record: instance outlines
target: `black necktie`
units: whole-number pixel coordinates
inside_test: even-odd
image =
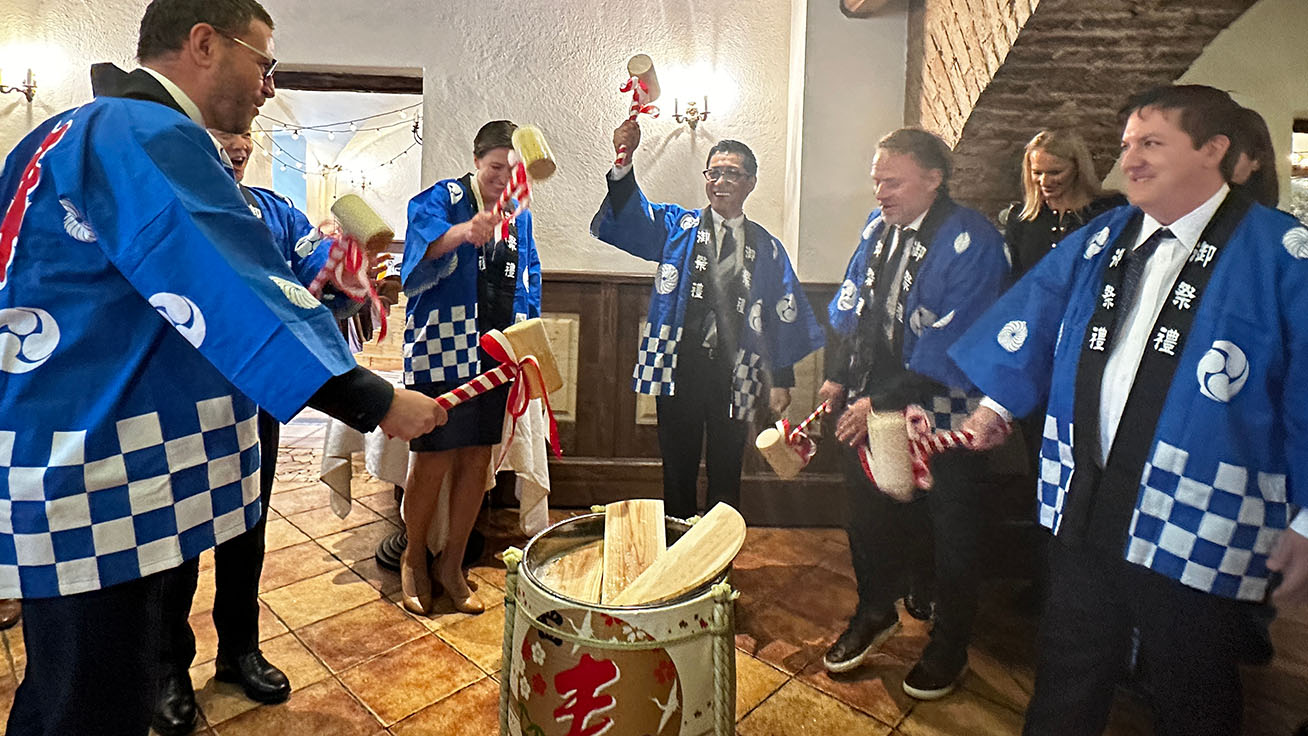
[[[881,278],[883,285],[880,290],[882,295],[879,306],[883,306],[886,314],[884,328],[887,339],[893,340],[893,334],[896,323],[895,312],[902,289],[903,274],[906,270],[909,256],[915,242],[916,229],[904,228],[899,231],[895,251],[890,254],[883,265]]]
[[[1145,265],[1162,241],[1174,237],[1168,228],[1161,228],[1156,231],[1143,243],[1128,255],[1120,294],[1118,300],[1116,322],[1117,327],[1121,328],[1136,298]]]
[[[718,258],[719,264],[727,261],[735,251],[736,243],[732,227],[724,222],[723,225],[723,237],[719,249]]]

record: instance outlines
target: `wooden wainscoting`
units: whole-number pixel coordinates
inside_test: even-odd
[[[567,386],[550,397],[559,423],[563,457],[551,460],[552,506],[583,507],[626,498],[661,496],[661,471],[653,400],[633,393],[631,380],[641,326],[645,318],[652,281],[650,277],[598,274],[546,273],[543,279],[543,313]],[[746,447],[741,510],[750,523],[777,525],[833,525],[842,522],[844,503],[836,451],[823,436],[816,459],[795,482],[780,482],[752,446]],[[820,351],[798,365],[792,408],[786,413],[794,421],[802,420],[816,405],[822,358]],[[811,305],[825,324],[825,307],[837,287],[829,284],[805,286]],[[750,437],[769,423],[764,416]],[[701,495],[706,483],[701,471]]]

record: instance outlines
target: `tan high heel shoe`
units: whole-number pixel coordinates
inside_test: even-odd
[[[443,588],[457,611],[470,614],[478,614],[485,611],[485,605],[472,589],[465,577],[462,581],[465,589],[469,591],[466,596],[460,596],[455,593],[455,588],[445,582],[440,574],[440,557],[432,562],[430,570],[432,580]],[[458,575],[463,578],[463,573],[460,568]]]
[[[411,567],[402,555],[400,567],[402,594],[402,603],[405,609],[417,614],[429,614],[431,610],[432,597],[431,588],[431,580],[423,569]]]

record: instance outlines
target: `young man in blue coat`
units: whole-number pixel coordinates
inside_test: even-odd
[[[1025,734],[1094,735],[1104,730],[1117,681],[1138,630],[1139,652],[1160,734],[1239,734],[1243,709],[1239,666],[1253,609],[1269,598],[1280,606],[1308,600],[1308,408],[1303,388],[1308,382],[1308,229],[1286,213],[1264,207],[1228,185],[1232,170],[1229,148],[1240,110],[1228,94],[1209,86],[1159,87],[1134,96],[1122,110],[1121,163],[1129,205],[1109,210],[1063,241],[993,306],[949,352],[987,397],[966,423],[988,447],[1002,440],[1010,421],[1046,405],[1038,495],[1040,522],[1052,531],[1048,596],[1041,626],[1034,693],[1026,715]]]

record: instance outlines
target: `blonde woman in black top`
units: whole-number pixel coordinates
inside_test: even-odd
[[[999,215],[1012,259],[1014,280],[1028,270],[1062,238],[1105,210],[1127,203],[1119,193],[1102,191],[1087,145],[1077,134],[1066,131],[1042,130],[1026,145],[1022,163],[1023,201],[1012,205]]]

